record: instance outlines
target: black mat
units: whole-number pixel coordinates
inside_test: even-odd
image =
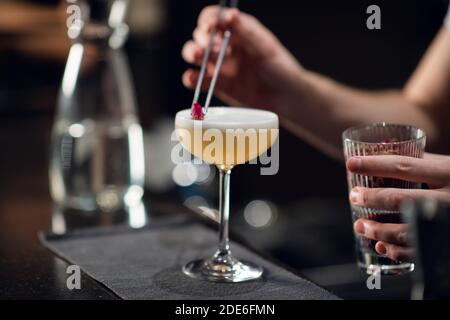
[[[173,221],[168,223],[155,223],[149,228],[136,231],[123,228],[85,230],[63,236],[41,234],[40,238],[44,245],[59,256],[73,264],[80,266],[83,271],[110,289],[123,299],[245,299],[251,300],[290,299],[337,299],[337,297],[312,283],[293,274],[264,259],[240,245],[232,242],[231,247],[236,257],[256,263],[265,268],[264,277],[256,281],[239,284],[219,284],[191,279],[181,272],[182,265],[191,260],[210,256],[214,253],[217,243],[217,236],[215,232],[200,224],[183,221]]]

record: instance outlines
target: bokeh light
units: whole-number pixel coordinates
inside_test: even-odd
[[[244,210],[244,217],[246,222],[251,226],[255,228],[262,228],[270,226],[276,220],[277,216],[277,211],[276,206],[271,203],[267,201],[260,200],[256,200],[249,203]]]

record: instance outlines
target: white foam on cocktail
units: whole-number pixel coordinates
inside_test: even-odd
[[[176,116],[175,124],[177,128],[182,128],[189,129],[201,123],[203,129],[216,129],[220,130],[233,129],[241,129],[245,130],[252,129],[278,129],[279,124],[278,117],[275,113],[268,111],[256,109],[233,107],[210,107],[204,120],[193,120],[191,114],[191,110],[189,109],[178,112]]]

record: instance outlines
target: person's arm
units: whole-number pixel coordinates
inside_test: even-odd
[[[444,27],[439,33],[404,89],[372,92],[348,87],[321,75],[304,69],[280,43],[275,36],[253,17],[232,9],[226,13],[219,29],[232,28],[233,36],[216,90],[217,96],[228,103],[273,109],[278,113],[285,125],[300,136],[325,152],[342,159],[341,132],[349,126],[382,121],[411,124],[423,128],[427,133],[429,146],[449,146],[450,134],[447,122],[450,116],[450,27]],[[430,189],[382,189],[354,188],[349,195],[351,203],[358,206],[388,210],[398,210],[403,200],[427,198],[450,203],[450,156],[426,154],[424,159],[395,156],[377,156],[348,159],[347,166],[349,171],[359,174],[427,183]],[[354,223],[355,232],[367,238],[377,241],[376,249],[378,253],[395,260],[409,260],[413,252],[408,246],[407,226],[402,224],[387,224],[361,219]],[[187,42],[183,49],[183,57],[188,62],[197,65],[201,63],[210,28],[216,24],[217,7],[208,7],[201,15],[192,41]],[[198,77],[198,70],[188,69],[183,76],[183,82],[187,88],[194,88]],[[206,78],[206,86],[211,77],[215,63],[210,64]],[[219,36],[213,52],[217,54]]]
[[[436,144],[439,134],[436,124],[427,112],[411,100],[401,90],[368,91],[350,88],[318,74],[304,70],[296,84],[297,88],[285,103],[281,104],[275,109],[280,115],[285,126],[304,139],[316,146],[324,152],[336,158],[343,159],[341,134],[346,128],[367,123],[385,122],[414,125],[425,130],[428,140],[431,144]]]
[[[403,90],[368,91],[349,87],[324,76],[303,68],[280,43],[273,34],[252,16],[235,10],[227,11],[219,29],[232,28],[233,34],[230,48],[226,58],[216,90],[218,97],[231,104],[237,104],[270,109],[278,113],[283,124],[292,131],[324,152],[337,158],[343,159],[342,150],[341,134],[346,128],[364,123],[385,122],[416,125],[426,131],[429,145],[433,151],[443,145],[447,146],[449,132],[444,121],[449,118],[450,102],[450,31],[444,28],[439,33],[415,73]],[[209,31],[216,23],[217,7],[208,7],[202,13],[192,39],[184,46],[183,55],[186,61],[197,65],[201,62],[208,38]],[[190,88],[194,88],[198,75],[198,70],[190,69],[183,75],[183,83]],[[213,63],[206,78],[210,79]]]
[[[307,139],[330,153],[338,146],[337,154],[341,154],[341,138],[339,133],[351,126],[363,123],[386,122],[414,125],[423,129],[427,132],[428,145],[434,150],[450,145],[450,132],[448,124],[450,117],[450,29],[443,27],[435,39],[411,78],[403,90],[394,90],[373,92],[350,88],[318,74],[304,70],[299,74],[298,89],[290,102],[280,106],[278,112],[287,118],[291,128]]]

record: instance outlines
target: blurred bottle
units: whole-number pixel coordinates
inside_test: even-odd
[[[90,1],[77,1],[68,20],[68,34],[73,40],[66,65],[59,96],[57,111],[52,133],[52,148],[50,168],[50,182],[51,194],[56,204],[56,211],[70,215],[70,220],[77,221],[83,217],[89,217],[91,224],[100,224],[128,222],[132,227],[142,227],[145,223],[145,211],[142,204],[144,177],[144,151],[142,130],[137,116],[135,98],[127,61],[121,48],[127,37],[128,28],[124,21],[128,0],[92,0]]]

